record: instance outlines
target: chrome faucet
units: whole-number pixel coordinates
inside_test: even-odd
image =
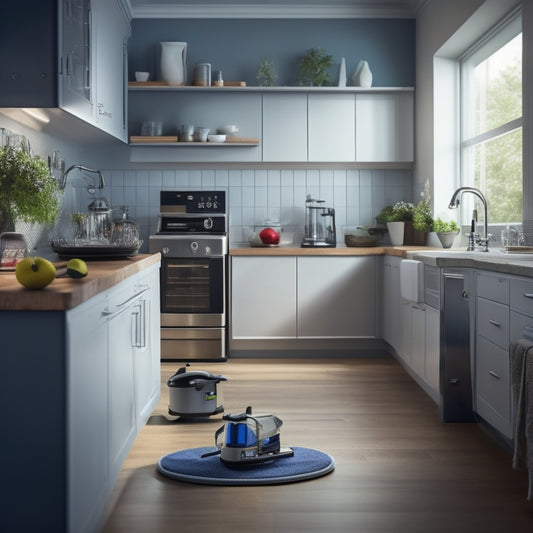
[[[460,204],[460,199],[464,193],[470,192],[479,198],[482,201],[484,209],[484,238],[480,238],[473,230],[469,235],[469,245],[466,251],[470,251],[474,250],[474,242],[481,246],[481,251],[488,252],[488,243],[491,236],[488,232],[487,207],[487,201],[483,194],[479,189],[471,187],[461,187],[455,191],[450,201],[449,206],[450,209],[456,209]]]
[[[98,174],[99,178],[99,182],[98,189],[105,189],[105,183],[102,172],[99,170],[91,169],[78,164],[74,164],[67,169],[62,176],[60,180],[59,187],[61,190],[65,189],[67,181],[67,177],[72,170],[78,169],[89,173],[93,173]],[[94,189],[92,192],[94,193]]]

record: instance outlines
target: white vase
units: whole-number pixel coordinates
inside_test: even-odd
[[[352,77],[352,82],[354,86],[368,88],[372,86],[372,80],[373,76],[368,64],[367,61],[361,60],[358,65],[354,74]]]
[[[402,222],[387,222],[387,227],[389,234],[390,241],[393,246],[399,246],[403,245],[404,241],[404,228],[405,224],[402,220]]]
[[[346,87],[346,68],[345,59],[346,58],[342,57],[341,62],[339,74],[339,81],[338,86],[341,87]]]
[[[451,232],[439,232],[438,231],[437,236],[443,247],[443,248],[447,249],[452,247],[454,241],[459,232],[457,231],[453,231]]]
[[[161,75],[163,80],[170,84],[184,84],[186,81],[186,74],[187,70],[186,63],[187,43],[183,42],[161,42]]]

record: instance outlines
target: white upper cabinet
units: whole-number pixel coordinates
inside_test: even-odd
[[[93,0],[94,5],[93,20],[93,32],[96,44],[96,61],[94,91],[94,106],[95,122],[99,128],[125,142],[127,141],[126,107],[127,95],[127,39],[129,35],[129,22],[117,1]]]
[[[307,148],[307,95],[303,93],[272,93],[263,95],[263,161],[280,161],[306,162],[308,157]]]
[[[335,94],[326,93],[322,94],[308,94],[308,130],[309,162],[340,162],[355,161],[355,101],[354,94]]]
[[[92,123],[94,119],[93,96],[94,80],[93,82],[94,70],[93,22],[91,7],[91,0],[81,0],[77,2],[70,0],[62,0],[59,4],[60,31],[59,36],[60,49],[59,68],[59,106],[73,115],[87,122]]]
[[[356,134],[356,142],[355,159],[360,162],[413,162],[414,122],[413,99],[413,92],[399,92],[376,94],[368,93],[356,94],[355,98]]]
[[[240,137],[253,142],[244,144],[238,142],[217,144],[216,150],[212,143],[156,142],[131,144],[130,157],[133,162],[184,162],[203,161],[260,162],[354,162],[373,163],[413,161],[413,89],[393,88],[372,88],[368,89],[328,87],[324,88],[298,87],[229,87],[215,88],[193,87],[171,87],[161,84],[144,86],[132,84],[129,95],[129,136],[139,136],[141,124],[146,117],[163,122],[163,135],[176,135],[180,124],[193,124],[214,128],[226,124],[237,124]]]
[[[126,0],[44,0],[36,1],[20,0],[16,2],[7,2],[0,18],[0,32],[2,39],[0,50],[0,107],[19,108],[59,108],[79,119],[122,140],[126,140],[126,44],[131,29],[125,6]],[[77,123],[73,121],[70,125],[67,136],[75,136]]]

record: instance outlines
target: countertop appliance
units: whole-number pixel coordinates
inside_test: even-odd
[[[314,199],[308,194],[305,204],[306,210],[306,216],[304,238],[300,247],[336,247],[335,209],[322,206],[326,201]]]
[[[223,412],[224,408],[222,404],[222,394],[217,391],[217,386],[220,382],[227,381],[227,378],[221,375],[214,375],[209,372],[200,370],[187,372],[188,364],[178,370],[174,375],[170,377],[167,383],[169,390],[169,414],[176,416],[187,416],[192,417],[209,416]]]
[[[202,360],[226,360],[227,274],[228,253],[226,203],[225,191],[160,191],[160,210],[157,233],[149,238],[149,252],[162,254],[161,274],[161,359],[179,361]]]

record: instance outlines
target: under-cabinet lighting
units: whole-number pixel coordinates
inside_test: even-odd
[[[44,111],[38,108],[21,108],[22,111],[31,117],[45,124],[49,123],[50,122],[50,118],[46,115]]]

